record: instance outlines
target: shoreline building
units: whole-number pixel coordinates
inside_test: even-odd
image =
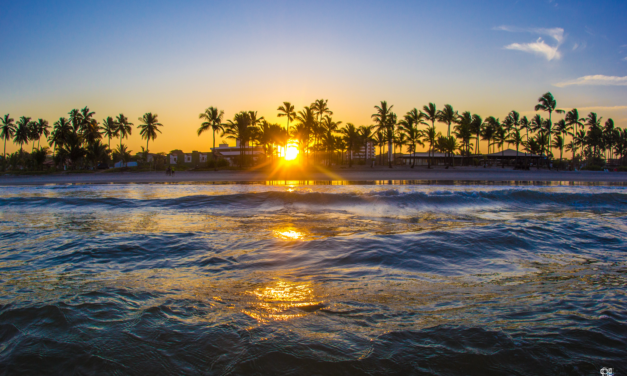
[[[240,147],[240,141],[236,139],[236,144],[233,148],[226,143],[219,144],[215,149],[217,159],[226,159],[230,166],[237,165],[242,153],[245,153],[246,158],[253,158],[253,162],[266,155],[262,146],[252,146],[247,142],[244,147]],[[213,151],[213,148],[210,149]]]
[[[265,154],[262,146],[254,146],[252,147],[247,144],[244,148],[240,148],[239,140],[236,141],[236,146],[232,147],[225,143],[219,144],[219,146],[215,148],[216,159],[224,159],[232,166],[237,165],[243,151],[248,159],[251,155],[254,161],[266,155]],[[211,147],[211,151],[205,152],[193,151],[190,153],[186,153],[181,150],[174,150],[169,153],[166,158],[166,163],[170,165],[184,165],[198,167],[204,165],[210,160],[212,159],[213,151]]]
[[[360,159],[366,160],[370,160],[375,158],[375,149],[373,141],[368,141],[365,145],[361,146],[358,150],[352,151],[353,152],[347,150],[345,153],[347,160],[349,157],[353,160]]]

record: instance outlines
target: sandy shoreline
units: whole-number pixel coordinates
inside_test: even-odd
[[[64,173],[45,175],[0,175],[0,185],[82,184],[167,183],[206,182],[231,182],[238,183],[247,182],[286,181],[348,181],[352,182],[383,181],[460,181],[495,182],[586,182],[609,183],[627,183],[627,173],[623,172],[563,171],[551,171],[541,170],[521,171],[509,169],[491,168],[458,167],[454,169],[437,168],[429,170],[425,168],[412,169],[401,166],[393,169],[381,168],[374,169],[362,168],[309,171],[284,171],[272,173],[265,171],[234,171],[230,170],[193,172],[177,172],[174,177],[166,176],[164,172],[154,172],[82,173],[78,174]]]

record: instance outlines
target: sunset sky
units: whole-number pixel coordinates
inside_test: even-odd
[[[137,126],[137,118],[149,111],[158,114],[164,131],[149,148],[154,152],[210,150],[211,134],[197,137],[198,114],[211,105],[224,110],[227,118],[242,110],[256,110],[269,121],[284,124],[275,110],[284,101],[291,101],[299,110],[319,98],[328,99],[334,119],[359,125],[370,125],[373,106],[386,99],[400,117],[412,108],[435,102],[439,109],[449,102],[456,110],[504,118],[511,109],[531,116],[538,97],[548,90],[555,95],[560,109],[578,108],[583,115],[593,110],[605,119],[612,117],[621,128],[627,125],[627,1],[617,1],[401,1],[227,1],[3,1],[0,13],[0,112],[16,119],[23,115],[47,119],[51,124],[74,108],[90,107],[98,120],[124,112]],[[135,129],[128,143],[134,153],[144,144]],[[7,144],[7,152],[19,147]]]

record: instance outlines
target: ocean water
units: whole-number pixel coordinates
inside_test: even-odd
[[[0,187],[0,375],[29,374],[195,375],[258,374],[303,375],[389,374],[418,375],[598,375],[603,366],[623,375],[627,367],[627,194],[623,186],[584,185],[368,184],[329,185],[288,182],[281,184],[214,184],[68,185]]]

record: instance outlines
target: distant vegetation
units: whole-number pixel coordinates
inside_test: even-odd
[[[214,151],[217,132],[220,137],[239,141],[242,147],[238,161],[240,168],[281,157],[281,152],[291,147],[298,148],[300,164],[352,164],[351,152],[357,152],[368,142],[378,149],[377,162],[392,167],[396,151],[414,153],[421,147],[426,147],[429,158],[437,151],[449,156],[462,155],[466,164],[476,163],[484,157],[478,152],[482,141],[489,152],[504,152],[506,143],[519,152],[541,155],[546,167],[552,160],[558,165],[574,167],[583,163],[590,169],[602,169],[607,160],[624,160],[627,144],[627,130],[615,127],[613,119],[602,120],[594,111],[582,118],[576,108],[566,111],[557,108],[557,102],[551,93],[546,93],[539,98],[534,110],[544,112],[548,117],[537,114],[530,119],[513,110],[501,120],[495,116],[482,117],[467,111],[460,113],[449,104],[440,109],[433,103],[408,111],[400,120],[386,100],[375,106],[371,124],[358,126],[334,120],[327,100],[319,99],[297,112],[291,102],[284,102],[277,110],[277,116],[285,119],[285,124],[270,123],[253,111],[241,111],[225,122],[224,112],[214,107],[209,107],[199,115],[201,123],[196,135],[211,131]],[[8,114],[0,119],[0,135],[4,144],[2,170],[43,170],[45,164],[64,169],[78,169],[95,168],[98,164],[116,161],[128,162],[133,158],[123,140],[132,134],[134,124],[123,114],[106,117],[100,124],[88,107],[70,110],[68,118],[60,117],[51,127],[47,120],[22,116],[16,121]],[[147,144],[138,155],[147,161],[150,141],[156,139],[162,126],[157,114],[147,113],[138,119],[141,123],[136,127]],[[255,144],[263,148],[265,155],[261,160],[248,155],[246,146]],[[226,164],[213,155],[204,168],[215,168]],[[6,149],[7,141],[19,146],[19,151],[6,155]],[[163,165],[166,161],[163,153],[153,155],[152,162]],[[436,131],[436,122],[446,125],[446,134]],[[50,147],[40,146],[41,138],[47,139]],[[111,140],[117,138],[120,142],[111,150]],[[563,119],[553,120],[554,114],[564,114]]]

